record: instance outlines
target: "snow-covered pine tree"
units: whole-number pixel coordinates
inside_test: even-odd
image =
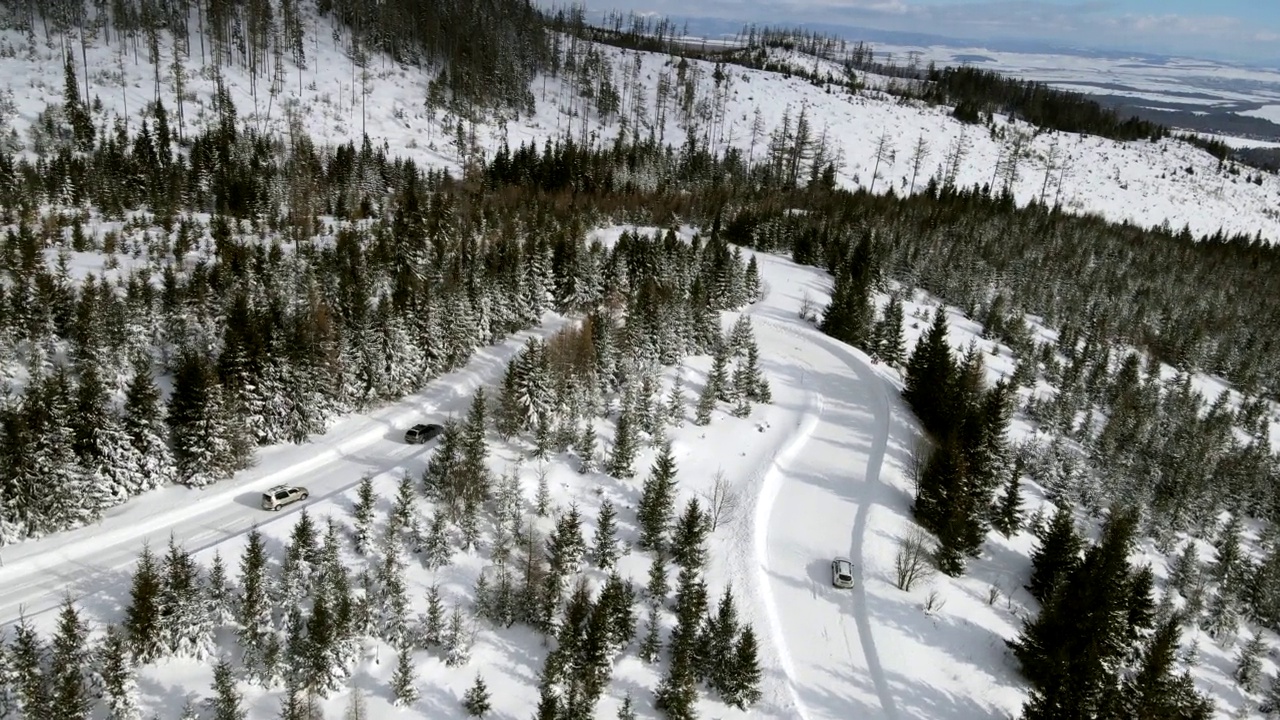
[[[705,384],[697,402],[695,408],[694,425],[705,426],[709,424],[712,418],[712,414],[716,407],[719,390],[710,377]]]
[[[697,498],[692,498],[688,502],[674,529],[670,543],[673,560],[680,567],[700,573],[706,562],[706,553],[705,542],[709,524]]]
[[[136,492],[143,483],[138,476],[140,461],[114,410],[106,387],[101,378],[95,361],[83,361],[78,364],[79,382],[77,386],[75,410],[69,419],[74,433],[73,445],[82,470],[86,475],[89,492],[101,499],[104,508],[120,504]]]
[[[1205,615],[1202,619],[1200,625],[1203,630],[1222,645],[1229,648],[1234,644],[1240,621],[1239,614],[1234,598],[1220,587],[1213,595],[1206,609]]]
[[[315,597],[306,627],[305,687],[311,692],[323,698],[339,690],[345,685],[348,675],[348,669],[341,661],[339,646],[343,641],[341,619],[335,615],[336,608],[332,608],[325,593],[320,593]]]
[[[190,487],[204,487],[227,477],[233,468],[233,448],[226,426],[228,419],[222,390],[208,361],[193,353],[189,353],[180,360],[174,373],[173,392],[169,401],[168,420],[179,480]]]
[[[374,608],[379,637],[395,648],[403,643],[408,642],[409,633],[408,614],[410,605],[404,578],[404,564],[400,556],[397,542],[386,542],[383,547],[383,560],[379,567],[377,575],[377,597],[374,602]]]
[[[464,695],[462,703],[464,708],[469,716],[482,718],[491,711],[491,695],[481,675],[477,674],[473,684]]]
[[[460,667],[469,662],[472,642],[472,632],[466,620],[460,607],[455,605],[450,614],[443,640],[444,663],[448,667]]]
[[[130,601],[125,611],[124,629],[133,658],[140,663],[147,663],[158,659],[164,651],[164,641],[161,614],[163,586],[163,580],[156,557],[145,543],[135,568],[130,591]]]
[[[107,720],[141,720],[142,714],[136,678],[136,671],[126,632],[116,626],[112,625],[107,627],[104,639],[98,651],[97,665],[101,669],[102,683],[102,693],[106,704]]]
[[[212,624],[209,620],[199,568],[193,559],[171,536],[167,554],[161,568],[162,583],[160,609],[160,630],[167,653],[202,660],[213,655],[215,648]]]
[[[448,527],[443,511],[438,508],[432,516],[423,550],[422,559],[424,566],[431,570],[437,570],[448,565],[452,558],[453,548],[448,533]]]
[[[754,631],[749,625],[742,629],[734,648],[732,660],[733,671],[726,676],[726,686],[722,694],[726,703],[741,710],[745,710],[759,702],[762,696],[761,690],[762,672],[758,657],[758,647]]]
[[[670,589],[667,567],[667,559],[666,554],[662,549],[655,552],[649,569],[646,589],[648,598],[648,604],[655,607],[662,606],[665,602]]]
[[[552,571],[561,577],[567,577],[578,570],[586,551],[586,544],[582,539],[582,516],[575,502],[568,506],[568,510],[556,522],[556,528],[547,540],[547,559]]]
[[[357,489],[357,501],[353,509],[354,531],[354,541],[356,551],[361,554],[366,554],[370,547],[376,499],[373,486],[371,474],[366,474],[361,479]]]
[[[408,471],[403,471],[400,477],[397,488],[397,494],[390,513],[386,534],[388,541],[399,542],[401,534],[413,525],[416,514],[416,499],[412,485],[412,480]]]
[[[413,652],[412,647],[405,641],[397,647],[397,664],[391,680],[391,689],[395,704],[399,708],[413,705],[419,697],[415,664],[412,656]]]
[[[1244,691],[1251,694],[1258,692],[1261,688],[1261,660],[1267,646],[1261,632],[1253,634],[1249,641],[1243,645],[1236,659],[1235,679]]]
[[[268,658],[268,638],[273,635],[270,599],[272,593],[265,546],[260,532],[255,526],[247,536],[247,543],[240,560],[240,589],[235,606],[235,617],[238,624],[237,633],[239,645],[243,652],[243,664],[250,678],[265,684],[269,677]]]
[[[91,484],[76,459],[70,419],[73,404],[71,381],[65,368],[60,368],[29,392],[30,411],[34,411],[34,422],[29,421],[34,433],[35,440],[31,449],[31,463],[38,471],[40,492],[33,493],[32,510],[28,526],[33,534],[41,534],[58,530],[83,526],[96,521],[110,501],[108,488]]]
[[[550,496],[548,473],[544,465],[539,464],[537,477],[537,483],[534,502],[535,506],[535,513],[540,517],[546,517],[550,510],[551,497]]]
[[[450,483],[457,486],[456,490],[450,494],[458,496],[456,502],[464,506],[468,501],[477,504],[488,500],[493,494],[493,475],[487,464],[488,450],[486,439],[487,416],[486,407],[487,400],[483,387],[476,390],[460,433],[461,447],[461,457],[458,472],[452,474],[448,479]]]
[[[746,363],[740,361],[734,369],[732,377],[732,389],[730,394],[734,397],[734,404],[731,413],[737,418],[745,418],[750,415],[751,407],[750,397],[754,390],[754,379]]]
[[[901,368],[906,357],[905,344],[903,336],[903,309],[901,297],[896,293],[891,295],[883,316],[876,324],[875,334],[877,349],[877,354],[881,360],[891,367]]]
[[[697,653],[698,661],[697,668],[700,678],[723,697],[728,696],[732,681],[737,669],[734,663],[734,643],[740,631],[736,607],[731,588],[726,587],[719,601],[716,612],[707,616],[699,632]]]
[[[641,499],[637,507],[637,520],[641,530],[639,546],[643,549],[663,551],[666,547],[668,529],[673,518],[676,489],[676,467],[670,443],[663,445],[643,486]]]
[[[53,694],[52,679],[46,669],[48,649],[35,628],[26,617],[22,616],[15,628],[13,642],[9,649],[10,667],[17,703],[14,709],[25,718],[53,718]]]
[[[243,698],[236,686],[236,681],[230,663],[224,659],[219,661],[214,668],[214,677],[212,685],[214,696],[209,702],[212,713],[212,720],[247,720],[247,712],[243,706]]]
[[[991,525],[1007,538],[1011,536],[1021,528],[1022,516],[1022,503],[1020,491],[1022,466],[1020,462],[1014,464],[1006,484],[1005,489],[996,506]]]
[[[593,560],[597,568],[603,570],[612,569],[617,559],[619,552],[616,536],[616,513],[612,502],[606,499],[602,503],[598,516],[597,523],[592,545]]]
[[[677,369],[665,403],[665,412],[667,420],[676,427],[682,427],[685,420],[685,406],[686,402],[683,377],[684,371],[683,364]]]
[[[638,446],[637,430],[631,408],[625,405],[618,418],[615,435],[610,457],[605,472],[616,478],[623,479],[628,479],[634,476],[633,466]]]
[[[658,661],[662,647],[658,603],[650,603],[646,623],[646,633],[640,644],[638,651],[639,657],[645,662],[651,664]]]
[[[576,435],[576,439],[573,450],[579,459],[579,473],[588,474],[594,472],[598,466],[599,454],[597,436],[594,428],[590,422],[585,422]]]
[[[126,386],[124,407],[123,426],[140,461],[137,471],[137,484],[135,494],[172,483],[175,478],[175,462],[168,443],[168,432],[162,412],[161,396],[148,363],[141,361],[135,364],[133,375]]]
[[[46,717],[62,720],[87,720],[95,702],[86,677],[91,655],[88,645],[88,628],[69,597],[63,603],[58,616],[57,630],[51,643],[51,657],[48,671],[51,694],[50,712]]]

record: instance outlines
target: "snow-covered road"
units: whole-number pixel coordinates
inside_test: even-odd
[[[755,549],[759,587],[756,595],[769,624],[779,663],[790,687],[791,713],[803,719],[898,718],[896,703],[877,650],[873,620],[868,611],[864,578],[863,541],[872,504],[893,502],[892,489],[880,483],[880,472],[888,445],[893,407],[888,383],[861,354],[798,321],[795,307],[805,289],[796,285],[815,280],[814,274],[797,274],[795,266],[761,254],[761,274],[771,289],[769,296],[748,311],[754,317],[759,344],[790,366],[796,376],[784,379],[789,389],[804,396],[799,425],[765,474],[755,513]],[[830,561],[839,554],[853,559],[857,587],[851,591],[832,587]]]
[[[352,415],[306,446],[277,446],[261,452],[257,465],[228,481],[203,490],[171,487],[143,496],[113,510],[97,525],[0,549],[0,623],[9,624],[24,615],[32,619],[54,610],[68,594],[82,606],[100,616],[114,616],[127,599],[131,567],[145,543],[162,553],[171,536],[193,553],[248,531],[254,525],[280,516],[259,509],[261,491],[277,483],[302,484],[310,490],[309,505],[353,487],[365,473],[382,473],[404,466],[419,465],[431,446],[405,444],[403,431],[416,421],[464,415],[477,386],[496,384],[511,359],[531,334],[546,336],[563,326],[565,319],[550,316],[538,330],[520,334],[500,345],[478,349],[466,367],[432,381],[424,391],[368,414]],[[281,512],[298,512],[304,503]]]

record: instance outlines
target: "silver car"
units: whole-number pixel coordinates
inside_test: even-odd
[[[841,557],[834,558],[831,563],[832,575],[832,585],[838,588],[848,589],[854,587],[853,567],[852,563],[849,559]]]
[[[281,485],[274,487],[263,493],[262,497],[261,506],[264,510],[278,511],[284,506],[307,499],[309,495],[307,488],[303,487]]]

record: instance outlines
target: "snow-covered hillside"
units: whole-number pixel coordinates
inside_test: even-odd
[[[764,155],[769,133],[804,111],[814,138],[824,136],[838,165],[841,184],[904,193],[909,189],[917,140],[925,141],[916,192],[932,177],[945,177],[947,161],[959,149],[957,185],[1011,186],[1020,204],[1039,198],[1078,211],[1149,226],[1189,227],[1197,235],[1224,231],[1280,239],[1280,216],[1273,210],[1280,193],[1280,179],[1266,174],[1257,185],[1242,176],[1219,172],[1217,159],[1181,141],[1120,143],[1096,137],[1052,133],[1035,135],[1032,127],[996,118],[1003,138],[980,126],[965,126],[949,116],[949,108],[917,106],[874,91],[849,96],[840,88],[820,87],[799,78],[729,66],[722,96],[718,96],[710,63],[692,62],[687,72],[700,77],[695,116],[700,135],[715,118],[714,146],[734,145],[757,160]],[[455,167],[460,163],[458,122],[424,106],[430,73],[373,55],[363,69],[354,66],[347,54],[347,39],[327,21],[312,19],[308,31],[306,68],[298,69],[288,58],[280,95],[271,96],[269,77],[253,81],[237,67],[224,68],[223,77],[241,116],[258,127],[287,135],[290,116],[322,143],[358,142],[362,133],[425,165]],[[604,123],[559,78],[542,78],[534,82],[535,114],[474,127],[478,150],[492,152],[504,139],[511,145],[561,136],[567,132],[605,142],[620,132],[617,120]],[[63,77],[60,44],[45,44],[41,32],[34,47],[19,33],[0,34],[0,92],[12,94],[14,116],[8,120],[28,147],[27,131],[47,102],[60,96]],[[137,116],[156,96],[153,66],[120,47],[97,42],[87,49],[89,91],[109,113]],[[659,111],[656,97],[663,74],[673,83],[678,73],[673,57],[599,46],[599,53],[612,64],[615,84],[639,63],[640,93],[622,99],[625,106],[640,105],[641,126],[678,147],[688,129],[674,110]],[[214,77],[195,49],[185,62],[184,103],[185,123],[209,122]],[[173,111],[176,104],[168,48],[163,46],[160,97]],[[809,69],[822,62],[788,53],[776,59]],[[1017,156],[1017,172],[1010,172],[1009,157]],[[661,114],[664,128],[652,127]]]
[[[991,533],[983,552],[960,579],[926,573],[908,592],[897,588],[895,554],[913,527],[911,466],[921,430],[900,397],[900,373],[820,333],[799,316],[804,305],[827,302],[831,278],[821,271],[757,253],[764,297],[740,313],[751,318],[773,401],[742,419],[717,410],[708,426],[693,424],[690,402],[668,434],[678,469],[678,508],[692,498],[721,508],[707,544],[706,586],[713,601],[727,588],[736,595],[738,618],[756,628],[763,674],[761,703],[746,711],[731,709],[708,693],[698,703],[701,716],[847,720],[851,717],[928,720],[1014,717],[1027,697],[1024,683],[1004,648],[1038,607],[1025,590],[1035,536],[1026,528],[1007,539]],[[312,445],[269,449],[256,468],[209,492],[170,487],[122,507],[98,525],[6,548],[0,574],[0,619],[7,624],[23,616],[52,631],[59,602],[70,591],[94,626],[113,620],[128,601],[128,574],[145,543],[159,550],[171,539],[184,544],[207,569],[219,555],[233,584],[248,530],[257,526],[273,559],[280,556],[304,510],[313,521],[331,518],[344,537],[351,533],[358,478],[372,474],[379,534],[396,497],[400,477],[419,477],[434,450],[401,443],[403,426],[424,417],[462,416],[473,389],[498,382],[501,366],[521,347],[519,338],[479,354],[464,369],[436,380],[426,391],[368,416],[350,417]],[[459,701],[478,672],[489,686],[496,717],[526,717],[538,699],[536,680],[548,648],[527,628],[473,620],[469,661],[453,666],[434,650],[413,652],[412,666],[422,697],[407,708],[394,708],[388,687],[397,655],[393,648],[371,639],[362,646],[351,683],[368,697],[368,717],[462,717]],[[577,507],[590,538],[606,500],[618,511],[619,573],[643,588],[652,560],[636,546],[639,480],[620,480],[598,472],[579,473],[569,454],[532,462],[518,442],[494,444],[490,457],[494,471],[516,477],[525,513],[539,504],[540,475],[553,508]],[[458,551],[448,566],[432,571],[411,558],[404,573],[412,613],[425,613],[427,592],[435,585],[447,607],[474,608],[476,580],[489,563],[486,550]],[[170,658],[141,667],[138,686],[145,709],[176,718],[187,701],[208,695],[212,667],[194,659]],[[597,716],[610,718],[628,696],[639,717],[659,717],[648,700],[662,672],[624,648]],[[1243,704],[1234,686],[1234,650],[1195,630],[1183,640],[1199,647],[1198,685],[1213,696],[1224,719]],[[981,327],[951,310],[949,338],[955,348],[977,343],[993,380],[1014,371],[1008,348],[982,337]],[[276,515],[256,506],[261,490],[280,482],[306,483],[313,499]],[[659,393],[665,397],[678,375],[689,396],[703,391],[711,361],[703,355],[665,373]],[[241,682],[251,720],[276,717],[280,693]],[[906,302],[908,347],[919,341],[934,301],[918,293]],[[853,560],[856,580],[853,590],[832,588],[830,562],[837,555]],[[1026,515],[1049,506],[1042,488],[1028,481],[1023,488]],[[1139,555],[1166,578],[1165,556],[1144,542]],[[342,692],[321,703],[327,717],[341,716],[350,695]],[[1034,426],[1021,417],[1014,423],[1012,443],[1035,437]],[[634,464],[643,477],[658,448],[643,448]],[[621,227],[595,232],[607,245],[617,241]],[[344,563],[356,567],[368,561],[344,549]],[[556,318],[535,333],[546,336],[564,323]],[[598,586],[606,574],[591,568],[585,575]],[[603,438],[612,422],[596,421]]]

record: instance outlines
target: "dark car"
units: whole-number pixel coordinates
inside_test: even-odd
[[[436,424],[416,424],[405,433],[405,441],[410,444],[424,444],[442,434],[444,430],[443,426]]]

